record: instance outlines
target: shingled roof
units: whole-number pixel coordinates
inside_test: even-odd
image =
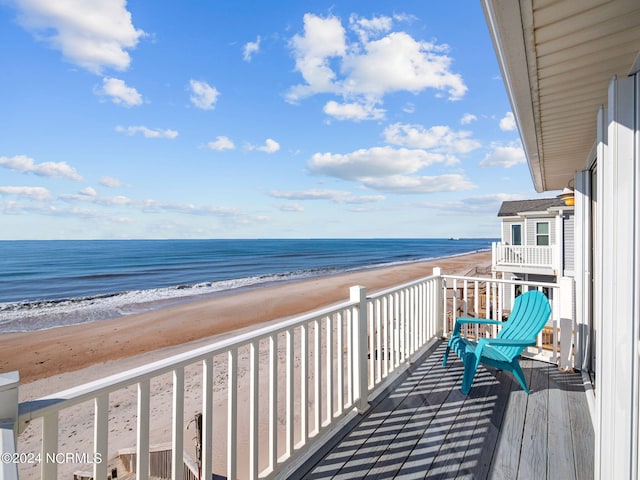
[[[542,211],[546,211],[548,208],[564,206],[563,200],[556,198],[542,198],[540,199],[514,201],[507,201],[503,202],[498,213],[498,217],[514,216],[521,212],[535,211],[537,212]]]

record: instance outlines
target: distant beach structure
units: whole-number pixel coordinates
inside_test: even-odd
[[[68,324],[92,321],[146,311],[189,300],[194,297],[203,298],[242,288],[254,288],[276,283],[452,256],[473,252],[490,250],[493,239],[425,239],[245,239],[241,240],[73,240],[63,241],[0,241],[0,332],[35,330]]]

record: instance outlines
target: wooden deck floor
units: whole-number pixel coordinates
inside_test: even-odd
[[[440,366],[445,345],[440,343],[418,361],[361,416],[293,476],[307,480],[344,479],[524,479],[577,480],[593,478],[593,458],[594,434],[580,374],[568,374],[547,363],[528,360],[520,361],[533,394],[526,395],[508,372],[480,368],[469,396],[463,396],[459,389],[463,365],[455,355],[451,355],[448,367]]]

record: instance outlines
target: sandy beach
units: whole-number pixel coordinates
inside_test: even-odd
[[[0,359],[0,372],[19,371],[22,384],[59,374],[82,369],[93,365],[181,345],[188,349],[191,342],[212,341],[212,337],[235,330],[249,328],[263,322],[285,318],[347,299],[349,286],[363,285],[371,292],[430,275],[434,267],[440,267],[445,274],[465,274],[478,266],[485,267],[490,265],[490,251],[425,262],[414,263],[294,282],[223,295],[207,300],[197,301],[159,310],[107,320],[31,332],[4,334],[0,336],[0,347],[3,353]]]
[[[264,322],[275,321],[346,300],[351,286],[361,285],[373,292],[431,275],[434,267],[440,267],[445,274],[474,275],[476,267],[485,268],[491,264],[491,252],[482,252],[426,262],[422,262],[299,281],[229,294],[137,315],[33,332],[3,334],[0,339],[3,354],[0,360],[0,372],[19,370],[21,379],[20,400],[27,401],[207,344],[242,331],[247,331]],[[109,432],[110,463],[118,450],[135,446],[136,389],[132,387],[110,395]],[[92,419],[93,403],[89,402],[67,410],[59,419],[59,451],[76,452],[91,448],[93,435]],[[164,419],[171,418],[171,374],[154,379],[151,385],[152,410],[151,437],[152,445],[170,440],[170,426]],[[197,365],[188,368],[185,379],[185,424],[201,407],[201,372]],[[214,416],[214,431],[226,431],[226,365],[216,359],[215,409],[221,413]],[[39,422],[33,422],[19,438],[20,452],[38,452],[40,447]],[[68,478],[77,470],[91,470],[90,465],[64,465],[59,467],[59,478]],[[22,465],[21,478],[39,478],[39,469],[35,466]],[[238,393],[239,410],[246,407],[248,392],[241,389]],[[224,454],[214,460],[220,470],[224,468]],[[243,376],[246,371],[240,367],[238,375]],[[187,431],[187,438],[194,434]]]

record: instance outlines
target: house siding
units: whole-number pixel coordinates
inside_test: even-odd
[[[502,242],[508,244],[512,244],[511,231],[511,225],[518,224],[523,225],[522,219],[517,219],[509,220],[503,219],[502,226]],[[524,225],[523,227],[523,242],[526,242],[524,230]]]
[[[566,272],[571,273],[575,272],[575,241],[574,214],[563,216],[564,244],[564,255],[563,253],[564,263],[563,268]]]

